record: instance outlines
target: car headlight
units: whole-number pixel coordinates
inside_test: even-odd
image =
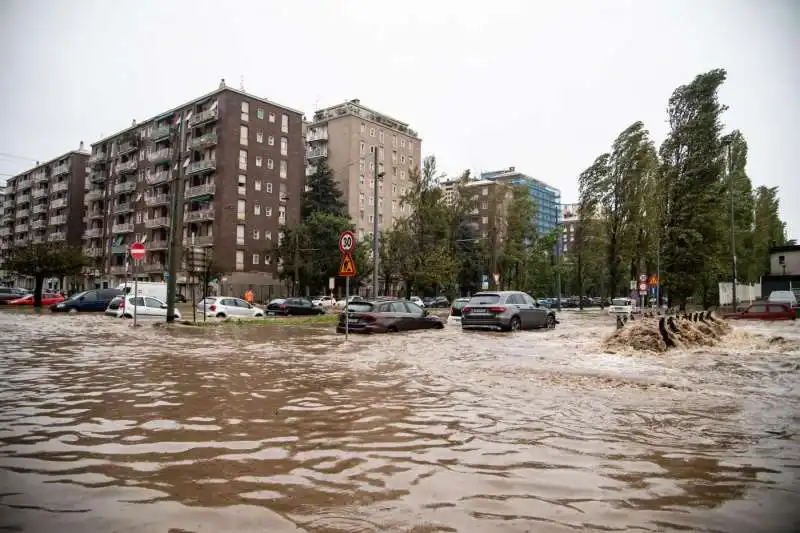
[[[58,308],[62,308],[65,307],[64,303],[58,303],[57,306]]]

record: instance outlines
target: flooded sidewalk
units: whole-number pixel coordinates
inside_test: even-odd
[[[790,323],[739,324],[717,345],[657,354],[605,349],[602,340],[614,331],[613,321],[597,312],[563,312],[557,329],[506,334],[466,332],[450,325],[443,330],[344,339],[329,327],[299,327],[131,328],[129,322],[98,316],[0,313],[0,531],[53,532],[312,532],[317,533],[432,532],[691,531],[791,531],[800,529],[796,507],[800,497],[800,324]]]

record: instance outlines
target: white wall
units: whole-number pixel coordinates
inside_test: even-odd
[[[760,283],[749,285],[737,283],[737,300],[741,303],[747,302],[748,303],[752,302],[761,298],[761,287]],[[732,305],[732,282],[721,282],[718,284],[719,288],[719,306]]]
[[[800,250],[795,251],[779,252],[774,252],[770,254],[770,274],[775,275],[800,275]],[[784,256],[785,272],[779,261],[779,257]]]

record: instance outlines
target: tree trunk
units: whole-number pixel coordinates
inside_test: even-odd
[[[39,310],[42,306],[42,296],[44,277],[43,275],[36,275],[35,277],[34,300],[34,308]]]
[[[584,289],[583,270],[583,263],[582,252],[577,253],[576,263],[577,261],[576,269],[578,285],[579,301],[579,309],[583,310]]]

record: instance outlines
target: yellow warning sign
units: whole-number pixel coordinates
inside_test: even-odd
[[[349,253],[344,253],[340,264],[339,275],[343,277],[352,277],[356,275],[356,269],[354,261]]]

